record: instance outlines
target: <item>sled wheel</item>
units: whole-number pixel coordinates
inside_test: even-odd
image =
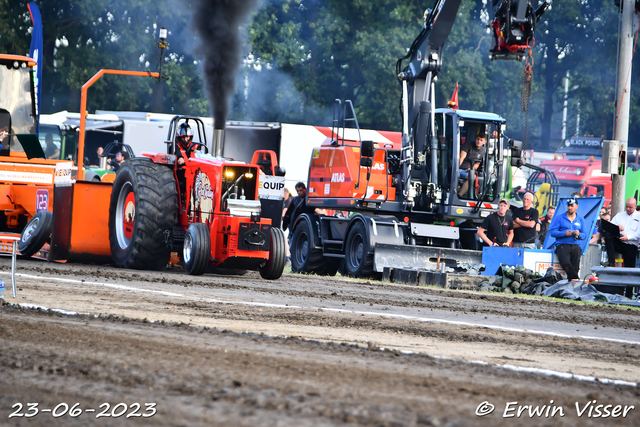
[[[47,210],[41,210],[34,215],[23,230],[20,237],[17,248],[21,255],[25,257],[30,257],[40,250],[49,237],[50,236],[53,224],[53,214]]]

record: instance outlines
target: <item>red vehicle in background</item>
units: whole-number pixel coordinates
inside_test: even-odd
[[[602,173],[602,148],[603,138],[587,137],[579,137],[573,136],[556,153],[556,159],[540,162],[540,168],[554,173],[559,184],[558,187],[559,197],[568,197],[577,192],[584,197],[605,197],[604,205],[608,206],[611,202],[612,196],[612,181],[611,174]],[[640,185],[640,167],[638,163],[638,149],[628,151],[628,162],[626,173],[626,191],[625,198],[633,197],[637,198]],[[540,177],[539,180],[528,183],[528,188],[535,189],[541,184]]]

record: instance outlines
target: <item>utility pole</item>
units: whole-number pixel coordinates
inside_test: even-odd
[[[565,79],[564,98],[563,111],[562,132],[561,139],[563,145],[566,139],[567,121],[568,96],[569,78],[569,71],[567,71]]]
[[[618,81],[615,107],[617,112],[616,122],[613,139],[620,142],[620,158],[619,173],[612,174],[612,217],[624,209],[626,163],[626,153],[628,145],[631,78],[632,63],[635,14],[635,0],[623,0],[622,7],[622,17],[620,38],[620,56],[617,77]]]

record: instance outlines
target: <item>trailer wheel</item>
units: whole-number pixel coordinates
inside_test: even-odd
[[[164,242],[164,232],[177,224],[178,201],[175,178],[170,167],[153,163],[149,158],[135,158],[123,163],[114,182],[111,197],[109,213],[109,235],[111,251],[116,266],[124,268],[160,270],[165,267],[170,257],[170,250]]]
[[[300,221],[293,234],[291,245],[291,268],[293,273],[313,274],[317,274],[321,275],[325,274],[326,261],[321,250],[314,249],[312,229],[311,231],[307,221]]]
[[[210,240],[209,229],[205,223],[193,223],[187,228],[183,248],[183,259],[186,272],[191,275],[202,275],[209,264],[209,258],[211,250],[211,244]]]
[[[280,278],[284,269],[286,261],[286,245],[284,233],[280,228],[275,227],[271,227],[270,238],[270,242],[269,259],[259,267],[259,271],[262,278],[269,280],[274,280]]]
[[[365,226],[362,222],[357,222],[353,227],[349,233],[345,250],[345,268],[347,275],[355,277],[368,277],[374,275],[373,264],[373,255],[367,237]]]
[[[21,255],[28,258],[35,254],[39,250],[40,250],[51,234],[53,223],[53,214],[47,210],[41,210],[34,215],[22,231],[17,248]]]

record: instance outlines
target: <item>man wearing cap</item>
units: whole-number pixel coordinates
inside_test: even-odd
[[[559,261],[569,280],[575,281],[579,280],[579,270],[582,251],[579,241],[588,238],[588,233],[585,219],[581,216],[577,214],[578,202],[574,196],[567,200],[567,211],[559,216],[558,220],[554,221],[548,230],[548,234],[556,239],[556,251]]]
[[[523,207],[513,210],[514,228],[514,247],[523,248],[535,249],[537,235],[536,226],[538,223],[538,211],[533,206],[533,194],[529,192],[526,192],[523,198]]]
[[[626,201],[625,210],[615,215],[611,223],[617,225],[620,230],[620,238],[605,234],[605,243],[610,267],[615,259],[614,253],[618,252],[622,255],[624,262],[624,267],[631,268],[635,268],[638,249],[638,244],[640,244],[640,212],[636,211],[637,202],[635,198],[630,198]]]
[[[505,199],[501,199],[498,206],[498,211],[485,218],[482,224],[478,229],[477,234],[483,242],[484,246],[492,247],[493,246],[510,246],[514,234],[512,217],[507,212],[510,203]]]
[[[469,172],[472,168],[477,172],[481,164],[485,154],[486,135],[483,129],[479,129],[476,133],[474,142],[469,140],[464,143],[461,148],[459,166],[459,177],[465,180],[458,193],[459,197],[463,197],[468,190],[469,182]]]

